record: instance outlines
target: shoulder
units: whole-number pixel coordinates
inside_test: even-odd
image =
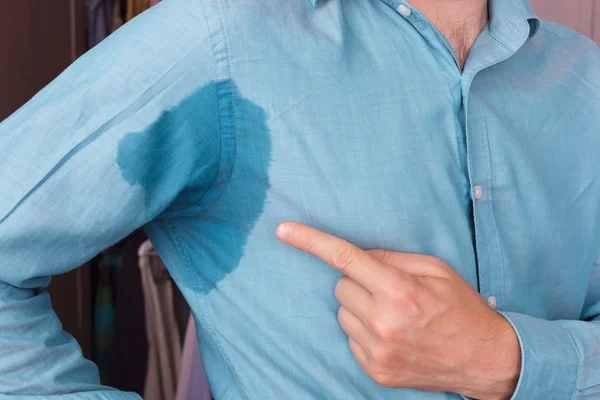
[[[280,34],[288,32],[290,33],[304,22],[306,26],[306,20],[316,11],[309,0],[292,0],[276,1],[254,0],[193,0],[201,4],[211,30],[217,25],[224,29],[229,36],[237,36],[243,34],[262,33],[265,40],[270,38],[266,35],[276,31]]]
[[[564,79],[568,78],[575,82],[583,83],[596,91],[595,96],[600,92],[600,50],[595,42],[589,38],[557,23],[542,21],[538,33],[525,45],[529,58],[530,64],[536,63],[542,71],[550,74],[557,78]]]
[[[152,71],[165,70],[180,60],[194,53],[201,53],[211,47],[204,41],[208,36],[208,30],[206,25],[202,7],[202,0],[164,0],[128,22],[90,51],[82,58],[93,58],[102,63],[106,60],[111,60],[106,67],[121,66],[130,68],[134,66],[148,69]]]
[[[594,43],[590,39],[583,35],[575,31],[560,24],[550,21],[542,20],[540,24],[540,31],[541,31],[554,36],[558,39],[564,41],[576,40],[580,40],[589,41],[590,43]]]
[[[564,54],[570,54],[588,57],[596,62],[600,62],[600,50],[597,44],[589,38],[566,27],[556,23],[548,21],[541,21],[540,27],[538,33],[533,40],[533,42],[542,45],[549,50]]]

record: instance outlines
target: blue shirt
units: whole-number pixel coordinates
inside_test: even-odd
[[[479,36],[462,73],[446,38],[416,9],[401,0],[288,0],[284,1],[166,0],[130,23],[79,60],[0,126],[0,397],[24,399],[133,399],[138,397],[100,386],[95,366],[82,358],[78,344],[63,331],[43,290],[52,275],[70,270],[143,225],[193,310],[208,377],[216,399],[458,399],[460,395],[385,388],[374,383],[356,363],[335,317],[339,306],[333,291],[340,274],[315,258],[281,244],[273,232],[284,219],[303,222],[342,237],[363,248],[383,248],[437,256],[453,267],[515,326],[522,348],[522,370],[514,399],[585,399],[600,396],[600,50],[589,40],[553,23],[539,22],[526,0],[491,0],[489,24]]]

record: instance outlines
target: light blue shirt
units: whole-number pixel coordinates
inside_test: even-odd
[[[600,395],[600,51],[589,39],[536,17],[526,0],[491,0],[489,26],[480,34],[462,73],[446,40],[426,18],[409,4],[398,0],[293,0],[278,1],[166,0],[130,23],[83,57],[0,126],[0,399],[134,399],[138,397],[100,386],[96,366],[82,358],[78,344],[63,331],[43,290],[52,275],[70,270],[143,225],[193,310],[208,377],[216,399],[391,399],[430,400],[457,399],[459,395],[384,388],[372,381],[354,359],[335,316],[339,307],[333,289],[341,274],[315,258],[279,243],[274,230],[284,220],[302,221],[362,246],[436,255],[454,268],[515,326],[522,348],[522,371],[514,400],[592,399]]]

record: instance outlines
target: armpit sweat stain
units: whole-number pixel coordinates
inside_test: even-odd
[[[183,210],[176,218],[192,264],[203,280],[200,291],[208,293],[225,277],[239,266],[248,238],[264,209],[269,187],[269,169],[272,145],[265,110],[240,95],[237,84],[230,82],[213,82],[200,88],[171,109],[162,112],[156,120],[142,131],[129,133],[122,140],[119,147],[118,160],[122,175],[129,184],[142,186],[145,193],[146,211],[150,217],[157,215],[156,204],[169,204]],[[232,98],[225,110],[217,110],[218,101],[224,107],[223,98],[217,99],[218,85],[231,85]],[[195,177],[193,181],[182,184],[191,176]],[[178,194],[176,198],[169,198],[174,193]]]

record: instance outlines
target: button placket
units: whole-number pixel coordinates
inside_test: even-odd
[[[504,297],[504,265],[494,213],[493,200],[491,159],[488,138],[487,126],[485,120],[485,110],[478,98],[478,92],[472,93],[473,90],[477,91],[478,86],[468,87],[467,127],[466,131],[467,139],[467,150],[469,155],[469,174],[472,183],[473,209],[478,266],[479,290],[492,308],[503,307]]]

